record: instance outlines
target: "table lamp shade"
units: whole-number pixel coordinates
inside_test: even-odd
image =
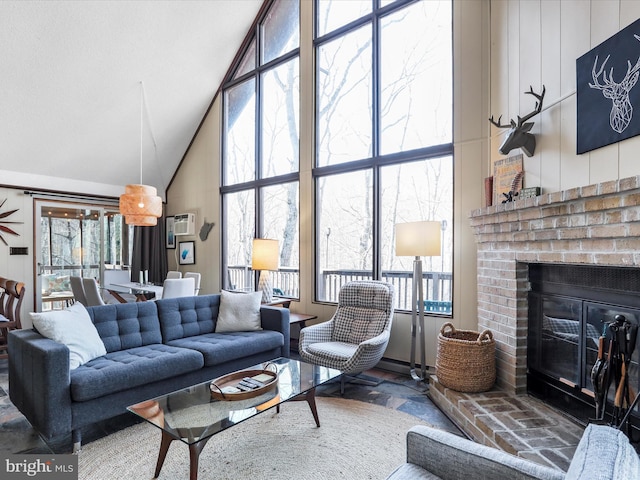
[[[279,244],[278,240],[266,239],[254,239],[253,242],[252,265],[252,270],[278,270],[279,266]]]
[[[421,221],[396,224],[396,256],[441,256],[441,223],[438,221]]]

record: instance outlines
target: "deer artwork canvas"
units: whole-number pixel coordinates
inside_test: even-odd
[[[636,86],[640,73],[640,18],[576,60],[577,94],[577,153],[581,154],[640,134],[640,86]]]

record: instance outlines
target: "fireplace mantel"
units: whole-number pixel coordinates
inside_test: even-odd
[[[542,195],[472,211],[469,216],[477,242],[478,330],[490,329],[493,333],[496,343],[498,385],[515,394],[526,393],[526,375],[528,267],[528,263],[550,263],[636,267],[640,266],[640,175]]]

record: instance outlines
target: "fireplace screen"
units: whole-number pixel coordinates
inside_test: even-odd
[[[640,325],[640,308],[637,304],[638,294],[634,293],[624,300],[626,296],[618,292],[614,294],[604,291],[596,292],[592,289],[571,285],[547,284],[539,281],[541,276],[535,275],[529,295],[529,313],[527,355],[528,377],[528,388],[531,393],[541,396],[585,424],[596,418],[596,402],[599,390],[607,393],[606,402],[603,397],[605,421],[615,422],[633,400],[640,387],[640,349],[634,348],[638,325]],[[598,350],[601,336],[603,340],[605,361],[609,355],[618,359],[618,364],[609,372],[608,385],[593,385],[592,370],[598,358]],[[624,373],[619,360],[625,356],[619,353],[625,350],[625,345],[630,345],[634,352],[625,360]],[[632,424],[637,425],[640,421],[639,410],[637,406],[633,412]],[[616,386],[622,383],[623,373],[626,377],[625,389],[618,389],[618,399],[616,399]],[[606,298],[611,299],[612,303],[607,303]]]

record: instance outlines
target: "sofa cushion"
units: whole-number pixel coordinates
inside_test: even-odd
[[[262,296],[262,292],[235,292],[221,291],[220,308],[218,318],[216,322],[216,333],[248,331],[252,331],[261,330],[260,308]]]
[[[205,366],[213,366],[274,349],[284,346],[284,336],[279,332],[262,330],[254,332],[212,333],[179,339],[168,342],[168,345],[196,350],[203,354]]]
[[[155,344],[112,352],[88,362],[71,373],[71,396],[74,401],[85,401],[153,382],[184,374],[202,368],[204,363],[202,354],[198,351],[179,348],[161,344]]]
[[[565,478],[567,480],[618,480],[640,478],[640,461],[635,450],[631,445],[628,438],[620,430],[604,425],[589,424],[586,428],[575,452]]]
[[[106,353],[105,346],[98,333],[85,307],[79,302],[66,309],[30,314],[33,324],[40,334],[59,343],[66,345],[69,350],[69,367],[72,371],[87,362]]]
[[[154,302],[137,302],[123,304],[99,306],[86,308],[108,352],[112,352],[137,347],[162,343],[162,339],[157,309]]]
[[[164,343],[181,338],[210,333],[214,331],[220,303],[220,294],[164,299],[156,301],[162,336]]]

